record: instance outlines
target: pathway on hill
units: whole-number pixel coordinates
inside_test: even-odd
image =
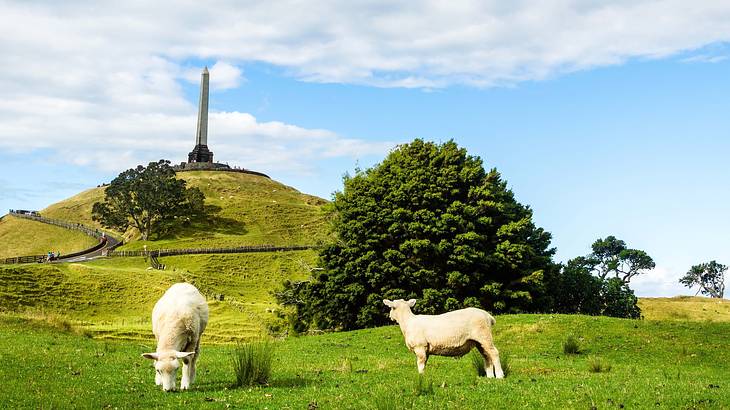
[[[11,210],[8,214],[14,217],[26,219],[57,226],[67,229],[79,231],[92,237],[99,239],[99,243],[89,248],[66,255],[62,255],[59,259],[53,262],[78,262],[93,259],[104,255],[121,244],[121,240],[98,229],[89,227],[81,224],[43,217],[36,213],[27,213],[23,211],[20,212]],[[45,261],[46,255],[35,255],[33,256],[23,256],[12,258],[5,258],[5,263],[16,263],[39,262]]]

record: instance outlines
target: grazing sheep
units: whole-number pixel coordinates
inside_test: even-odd
[[[429,355],[450,356],[462,356],[466,354],[474,347],[478,349],[484,359],[487,377],[503,378],[504,374],[500,363],[499,354],[492,341],[491,327],[495,322],[494,318],[484,310],[473,308],[468,308],[437,315],[414,315],[410,309],[417,303],[415,299],[405,301],[401,299],[392,301],[386,299],[382,302],[390,308],[389,318],[398,323],[405,339],[406,346],[417,355],[418,372],[423,374]]]
[[[199,345],[201,336],[207,324],[209,315],[208,306],[204,298],[195,286],[185,283],[176,283],[170,287],[154,306],[152,314],[152,324],[153,332],[157,341],[157,348],[155,353],[146,353],[141,356],[155,361],[154,365],[156,370],[155,381],[156,385],[161,385],[164,391],[174,390],[176,385],[176,376],[179,365],[178,359],[182,359],[183,365],[182,378],[180,387],[182,391],[189,388],[195,377],[195,367],[200,352]]]

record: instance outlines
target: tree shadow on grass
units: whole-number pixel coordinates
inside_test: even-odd
[[[213,234],[236,235],[246,235],[248,232],[244,223],[236,219],[224,217],[220,215],[222,208],[215,205],[205,205],[203,214],[167,232],[158,239],[172,239],[184,237],[207,237]]]

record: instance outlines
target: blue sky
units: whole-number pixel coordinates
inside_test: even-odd
[[[558,261],[588,253],[593,240],[613,234],[654,257],[658,268],[631,284],[641,296],[666,296],[695,293],[675,283],[692,264],[714,259],[730,264],[728,167],[730,71],[730,8],[713,2],[699,2],[690,14],[680,2],[551,3],[542,9],[527,4],[478,6],[470,2],[427,2],[415,9],[392,6],[398,2],[319,3],[302,16],[276,14],[288,1],[240,9],[229,3],[231,17],[200,13],[183,5],[157,27],[144,19],[155,12],[139,2],[128,6],[100,5],[96,11],[81,3],[28,5],[10,2],[0,6],[0,35],[13,34],[17,44],[0,46],[0,177],[0,208],[40,208],[111,179],[127,167],[161,158],[182,162],[193,145],[200,68],[211,66],[209,145],[218,161],[258,170],[302,191],[326,198],[340,188],[343,173],[378,163],[394,145],[417,137],[437,141],[453,139],[502,173],[519,200],[534,208],[536,222],[553,233]],[[431,27],[443,27],[433,35]]]

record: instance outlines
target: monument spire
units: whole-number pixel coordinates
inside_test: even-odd
[[[189,153],[188,159],[188,163],[200,162],[209,163],[213,163],[213,153],[208,149],[207,142],[208,118],[209,84],[209,72],[206,65],[201,75],[201,81],[196,139],[196,144],[192,152]]]
[[[206,65],[201,75],[201,81],[199,103],[198,121],[197,126],[196,141],[196,145],[207,145],[208,112],[209,90],[209,72]]]

